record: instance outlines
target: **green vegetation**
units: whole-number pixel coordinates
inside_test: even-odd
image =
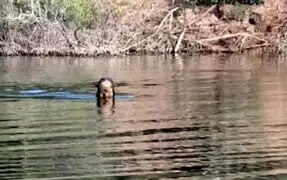
[[[99,7],[94,3],[90,0],[15,0],[11,3],[7,2],[9,6],[2,6],[2,20],[8,20],[11,24],[11,22],[15,23],[20,22],[28,23],[37,22],[58,21],[65,23],[67,25],[86,26],[92,21],[99,18],[98,17],[101,12]]]
[[[123,0],[114,1],[110,0],[103,2],[96,0],[15,0],[12,2],[8,0],[3,0],[2,4],[0,4],[1,10],[1,15],[2,19],[9,19],[9,21],[18,20],[24,20],[33,19],[38,21],[42,21],[46,20],[53,21],[55,20],[63,22],[68,25],[87,26],[93,23],[101,21],[100,19],[105,17],[107,8],[110,8],[110,10],[120,11],[120,7]],[[250,3],[254,3],[258,4],[263,3],[263,0],[178,0],[179,3],[190,4],[203,5],[207,5],[219,3],[228,4],[244,3],[246,4]]]
[[[4,0],[0,2],[0,55],[84,55],[93,56],[103,54],[143,53],[206,52],[237,52],[260,47],[267,47],[274,38],[267,39],[263,34],[267,31],[261,25],[261,15],[253,13],[251,4],[261,4],[263,0],[156,0],[107,0],[103,1],[99,0]],[[250,5],[238,5],[241,3]],[[281,45],[279,49],[285,49]]]
[[[68,27],[95,27],[99,23],[105,23],[107,17],[112,13],[118,14],[122,11],[122,7],[125,3],[129,3],[129,1],[121,0],[109,0],[105,1],[93,0],[17,0],[11,1],[7,0],[3,0],[2,3],[0,1],[0,10],[1,24],[8,28],[16,26],[20,24],[28,24],[50,22],[56,21],[60,22],[64,24]],[[234,4],[239,3],[249,3],[251,2],[262,3],[262,0],[194,0],[178,0],[179,3],[190,5],[194,4],[199,5],[208,5],[218,3]]]

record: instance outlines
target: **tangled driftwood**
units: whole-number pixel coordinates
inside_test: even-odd
[[[123,52],[127,52],[132,48],[138,46],[142,44],[148,40],[156,37],[160,33],[164,34],[164,33],[168,34],[172,37],[168,38],[174,40],[176,44],[170,52],[176,53],[180,51],[189,51],[187,44],[196,44],[202,47],[197,49],[201,52],[203,47],[205,51],[220,52],[237,52],[262,47],[266,47],[270,45],[267,40],[254,34],[245,31],[238,33],[227,33],[221,36],[220,31],[216,32],[210,32],[209,38],[197,38],[201,32],[194,32],[193,29],[208,28],[211,26],[220,26],[224,25],[228,27],[235,26],[232,23],[228,24],[223,22],[218,19],[217,24],[197,25],[195,24],[199,22],[207,19],[214,14],[210,13],[217,7],[214,5],[198,16],[192,20],[188,19],[189,23],[184,22],[184,26],[177,24],[173,28],[181,28],[179,35],[177,37],[174,30],[170,28],[173,20],[173,13],[179,9],[178,7],[171,9],[167,14],[162,20],[157,29],[153,34],[145,38],[140,41],[125,48],[120,51]],[[170,18],[169,24],[166,23],[168,18]],[[169,25],[169,28],[163,27]],[[197,51],[193,49],[192,51]],[[184,41],[185,47],[183,44]],[[215,35],[219,34],[218,36]]]
[[[60,22],[38,21],[33,20],[34,24],[25,21],[20,24],[25,28],[14,27],[9,29],[5,35],[6,39],[0,39],[0,53],[8,55],[17,55],[21,54],[32,55],[84,55],[92,56],[104,54],[122,54],[137,53],[141,52],[146,53],[173,53],[214,52],[225,52],[229,53],[236,52],[271,46],[277,43],[279,48],[286,48],[276,41],[286,37],[277,33],[267,34],[259,29],[253,21],[250,21],[248,14],[244,14],[240,21],[233,20],[229,13],[227,19],[223,12],[217,13],[221,9],[216,5],[206,8],[186,8],[164,5],[157,1],[158,7],[154,6],[155,1],[147,0],[151,5],[147,5],[146,9],[128,10],[125,15],[120,16],[112,14],[107,17],[104,24],[100,24],[95,29],[81,28],[68,28]],[[286,24],[282,23],[272,29],[277,29],[278,32],[287,31]]]

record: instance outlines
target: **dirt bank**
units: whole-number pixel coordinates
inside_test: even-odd
[[[211,53],[216,52],[233,53],[256,49],[267,49],[274,52],[280,52],[284,51],[285,45],[285,39],[284,28],[277,27],[277,30],[270,31],[262,22],[262,7],[258,6],[247,6],[245,7],[229,5],[205,7],[182,7],[169,4],[162,0],[158,1],[151,1],[146,1],[142,4],[130,4],[123,6],[120,13],[110,13],[105,22],[95,27],[83,28],[85,27],[71,28],[58,21],[44,21],[22,22],[13,27],[2,30],[0,42],[0,51],[1,55],[53,55],[64,56],[68,55],[75,56],[118,55],[122,54],[145,53],[151,54],[168,53],[191,53],[206,52]],[[285,27],[284,23],[281,27]]]

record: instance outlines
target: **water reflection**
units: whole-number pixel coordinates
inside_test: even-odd
[[[230,55],[213,55],[188,57],[181,56],[169,57],[134,57],[105,59],[53,58],[1,58],[0,63],[0,89],[29,87],[41,84],[41,88],[59,88],[82,92],[95,92],[91,83],[103,76],[111,76],[118,84],[115,90],[119,93],[131,93],[135,97],[131,99],[116,99],[115,104],[108,102],[99,106],[96,101],[79,100],[35,99],[0,99],[0,179],[149,179],[212,179],[216,178],[227,179],[265,179],[286,178],[287,170],[286,147],[285,143],[287,130],[285,100],[287,68],[285,59],[247,55],[238,56]]]

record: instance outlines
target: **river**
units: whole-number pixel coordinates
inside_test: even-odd
[[[287,179],[287,60],[281,57],[259,56],[249,54],[237,55],[219,55],[185,56],[141,56],[93,58],[33,57],[0,57],[0,179],[38,179],[42,180],[103,179],[119,180],[130,179],[175,179],[182,180],[197,179]],[[93,83],[104,76],[112,77],[116,84],[116,97],[114,108],[108,105],[97,108]]]

